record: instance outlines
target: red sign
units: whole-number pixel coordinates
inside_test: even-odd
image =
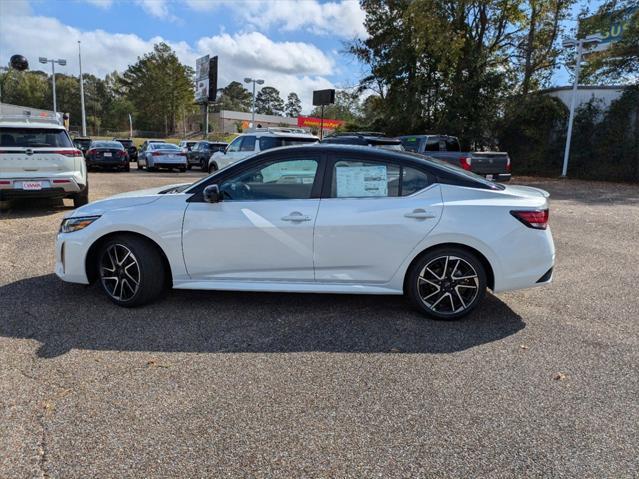
[[[320,118],[314,117],[298,116],[297,121],[297,125],[300,127],[313,127],[320,128],[322,121]],[[326,129],[332,130],[344,125],[345,122],[341,120],[329,119],[324,118],[323,123],[323,128]]]

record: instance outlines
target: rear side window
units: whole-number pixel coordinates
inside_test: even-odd
[[[401,142],[405,150],[414,152],[418,152],[419,150],[419,138],[415,137],[403,137],[405,138],[401,138]]]
[[[317,139],[311,138],[283,137],[272,137],[264,136],[259,138],[259,145],[261,151],[267,150],[273,148],[285,146],[292,146],[313,143],[317,142]]]
[[[31,148],[54,147],[74,147],[65,130],[49,128],[0,128],[0,146],[5,147],[22,147]]]
[[[450,137],[445,139],[446,149],[446,151],[453,152],[457,152],[461,151],[460,148],[459,142],[456,138],[452,138]]]
[[[440,141],[439,137],[430,137],[426,138],[425,151],[440,151]]]
[[[256,140],[255,136],[247,136],[245,137],[244,137],[241,144],[240,151],[254,151],[255,147],[255,142]]]
[[[427,174],[414,168],[403,166],[402,169],[401,196],[408,196],[421,190],[427,187],[431,182]]]

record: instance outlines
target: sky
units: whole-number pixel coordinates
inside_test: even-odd
[[[302,100],[304,112],[310,112],[312,91],[317,89],[352,87],[366,74],[366,68],[345,51],[348,42],[365,38],[364,15],[357,0],[212,0],[0,0],[0,64],[6,65],[11,54],[20,53],[29,59],[31,69],[45,69],[36,59],[41,56],[67,59],[67,66],[58,68],[64,73],[78,75],[78,39],[82,42],[83,72],[102,76],[115,70],[122,71],[138,57],[152,50],[153,44],[164,40],[174,49],[182,62],[195,68],[195,58],[207,54],[219,56],[219,87],[249,77],[265,79],[265,85],[277,87],[284,99],[291,92],[297,92]],[[561,68],[553,78],[553,84],[565,84],[569,75]],[[585,0],[582,4],[595,3]]]

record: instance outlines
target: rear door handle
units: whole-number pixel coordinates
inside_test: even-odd
[[[302,215],[302,213],[298,212],[293,212],[288,215],[281,218],[284,221],[299,222],[308,221],[312,220],[310,216]]]
[[[422,209],[416,209],[411,212],[404,215],[406,218],[423,219],[430,219],[435,218],[435,215],[433,215],[429,213]]]

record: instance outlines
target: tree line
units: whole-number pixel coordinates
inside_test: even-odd
[[[178,126],[185,118],[199,113],[199,106],[194,103],[194,69],[181,63],[173,50],[165,42],[154,45],[153,50],[139,58],[122,73],[115,71],[102,78],[89,74],[83,74],[83,81],[87,127],[91,134],[125,131],[129,130],[129,113],[133,117],[134,129],[171,135],[179,131]],[[51,76],[41,71],[18,71],[5,68],[0,72],[0,86],[3,102],[51,111],[53,103],[52,82]],[[70,114],[70,123],[76,130],[81,123],[80,89],[79,78],[64,73],[56,72],[56,95],[58,111]],[[302,111],[300,97],[292,91],[285,102],[276,88],[265,86],[256,94],[256,113],[297,117]],[[252,110],[252,94],[240,82],[234,81],[225,87],[218,90],[218,100],[213,106],[213,110],[225,109],[247,112]]]

